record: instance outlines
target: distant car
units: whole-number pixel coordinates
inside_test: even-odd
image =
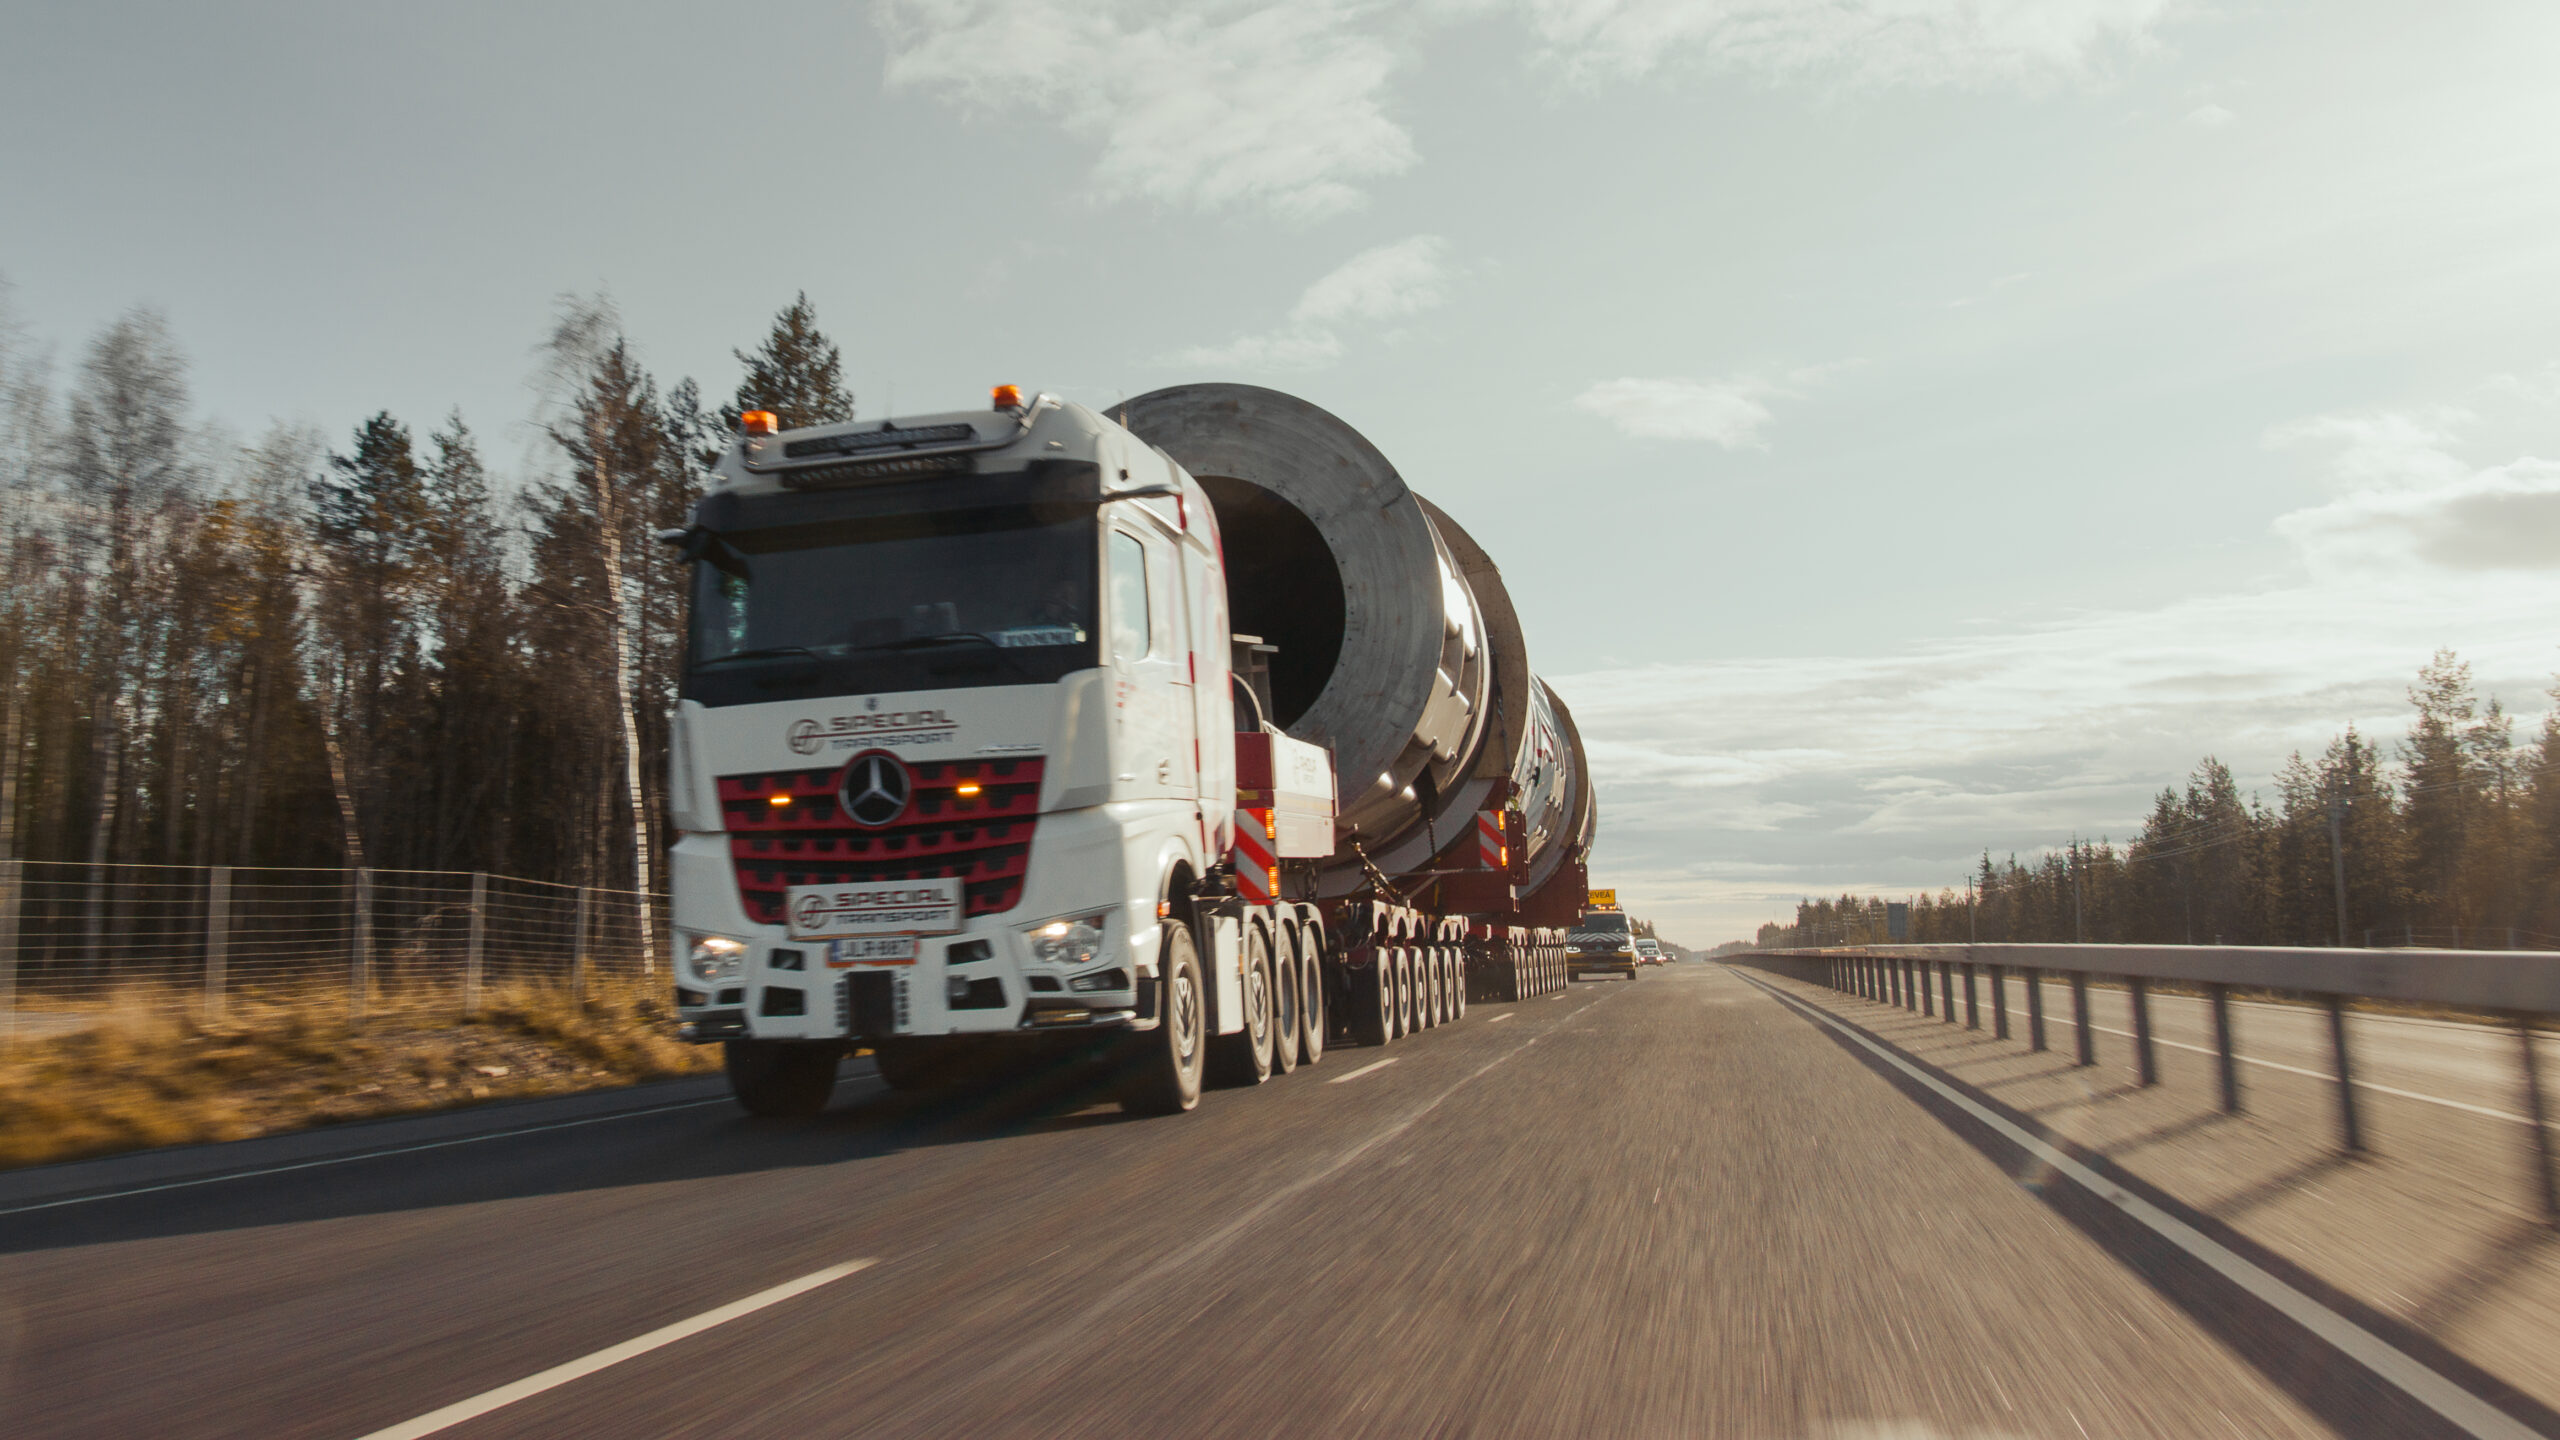
[[[1654,938],[1641,936],[1634,939],[1640,963],[1647,965],[1660,965],[1666,963],[1666,958],[1658,942]]]
[[[1625,912],[1614,909],[1589,909],[1569,932],[1567,962],[1569,979],[1578,979],[1592,973],[1617,973],[1633,980],[1641,963]]]

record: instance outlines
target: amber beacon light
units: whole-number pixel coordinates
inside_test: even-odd
[[[991,387],[991,407],[998,410],[1019,409],[1023,403],[1021,391],[1017,385],[1004,384]]]
[[[771,436],[777,433],[778,423],[776,415],[771,411],[755,410],[744,412],[740,418],[741,429],[747,434]]]

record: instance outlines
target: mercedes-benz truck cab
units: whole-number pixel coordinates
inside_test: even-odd
[[[751,413],[686,529],[663,534],[692,561],[689,642],[672,738],[672,907],[679,1008],[690,1039],[729,1041],[729,1073],[748,1109],[776,1114],[816,1109],[848,1044],[871,1044],[886,1072],[952,1056],[954,1038],[1157,1029],[1168,888],[1205,874],[1230,847],[1236,790],[1226,598],[1213,512],[1200,486],[1161,453],[1084,407],[998,390],[993,409],[776,432],[771,417]],[[1175,1023],[1198,1030],[1206,976],[1188,969]]]

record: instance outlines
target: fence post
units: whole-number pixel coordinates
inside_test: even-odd
[[[2073,1008],[2073,1018],[2076,1035],[2076,1065],[2083,1067],[2095,1064],[2094,1035],[2090,1017],[2086,973],[2074,971],[2070,976],[2069,983]]]
[[[2142,977],[2128,977],[2137,1060],[2138,1084],[2147,1087],[2157,1084],[2156,1054],[2153,1042],[2147,980]]]
[[[2023,984],[2026,992],[2030,1037],[2030,1049],[2034,1052],[2044,1052],[2048,1047],[2044,1010],[2043,977],[2040,969],[2028,968],[2023,973]]]
[[[2010,1038],[2010,1026],[2006,1003],[2006,978],[2004,966],[1989,966],[1990,986],[1994,1019],[1995,1038],[2004,1041]]]
[[[368,867],[359,867],[355,873],[355,894],[349,978],[349,1005],[351,1018],[360,1021],[364,1018],[370,977],[372,937],[372,870]]]
[[[2518,1014],[2515,1020],[2520,1045],[2525,1106],[2534,1144],[2535,1166],[2544,1217],[2547,1221],[2560,1222],[2560,1179],[2555,1179],[2552,1145],[2538,1066],[2532,1015]]]
[[[573,1000],[582,1007],[585,1002],[588,939],[590,920],[590,889],[584,885],[577,887],[574,937],[572,951],[572,982]]]
[[[463,1010],[466,1015],[476,1013],[479,1008],[482,985],[485,931],[487,872],[474,871],[472,878],[471,898],[469,907],[463,1001]]]
[[[1941,999],[1942,1020],[1950,1024],[1955,1023],[1955,966],[1953,961],[1940,961],[1938,965]]]
[[[1919,1011],[1925,1016],[1934,1017],[1936,1013],[1936,978],[1932,973],[1931,961],[1921,960],[1916,963],[1916,975],[1918,982]]]
[[[1980,1029],[1976,969],[1969,961],[1963,967],[1965,1011],[1966,1029],[1976,1030]]]
[[[211,868],[207,890],[204,995],[205,1013],[208,1021],[219,1021],[224,1015],[226,1005],[231,866],[219,865]]]
[[[2215,984],[2208,987],[2212,1006],[2222,1106],[2225,1113],[2236,1113],[2242,1108],[2236,1060],[2236,1053],[2227,985]]]
[[[16,1027],[16,988],[19,963],[19,926],[23,862],[16,859],[0,860],[0,1047],[14,1042]]]
[[[2338,1103],[2343,1147],[2350,1152],[2360,1152],[2364,1149],[2350,1063],[2343,996],[2331,994],[2324,997],[2327,1011],[2336,1071]]]

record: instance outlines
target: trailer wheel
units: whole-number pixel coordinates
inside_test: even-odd
[[[1416,1028],[1415,1023],[1416,1008],[1414,1004],[1415,974],[1414,957],[1412,947],[1396,947],[1394,967],[1396,999],[1395,1033],[1400,1038],[1413,1034]]]
[[[1271,1074],[1274,1048],[1272,967],[1269,945],[1258,928],[1248,926],[1244,932],[1245,960],[1242,982],[1243,1028],[1232,1034],[1215,1036],[1209,1044],[1213,1082],[1223,1086],[1261,1085]]]
[[[1133,1034],[1123,1059],[1118,1099],[1125,1112],[1140,1115],[1167,1115],[1192,1111],[1200,1101],[1205,1045],[1206,995],[1196,943],[1188,925],[1176,918],[1160,922],[1159,1024],[1155,1030]]]
[[[723,1041],[724,1067],[735,1099],[749,1114],[766,1117],[809,1117],[822,1112],[832,1092],[843,1045],[830,1042],[794,1042],[745,1039]]]
[[[1459,951],[1454,962],[1456,969],[1456,979],[1453,988],[1453,1019],[1463,1019],[1468,1006],[1470,985],[1473,978],[1472,970],[1464,951]]]
[[[1302,1060],[1311,1066],[1321,1061],[1329,1031],[1327,978],[1321,932],[1310,929],[1300,930],[1302,1043]]]
[[[1299,1064],[1302,1023],[1301,970],[1297,962],[1297,945],[1293,929],[1284,926],[1274,937],[1271,960],[1273,1011],[1273,1065],[1278,1074],[1293,1073]]]
[[[1444,1022],[1446,1009],[1446,952],[1443,946],[1433,945],[1424,952],[1424,982],[1421,987],[1423,1006],[1422,1029],[1434,1029]]]
[[[1395,1037],[1395,988],[1390,950],[1378,948],[1373,950],[1371,963],[1348,973],[1353,1002],[1349,1029],[1362,1045],[1384,1046]]]

